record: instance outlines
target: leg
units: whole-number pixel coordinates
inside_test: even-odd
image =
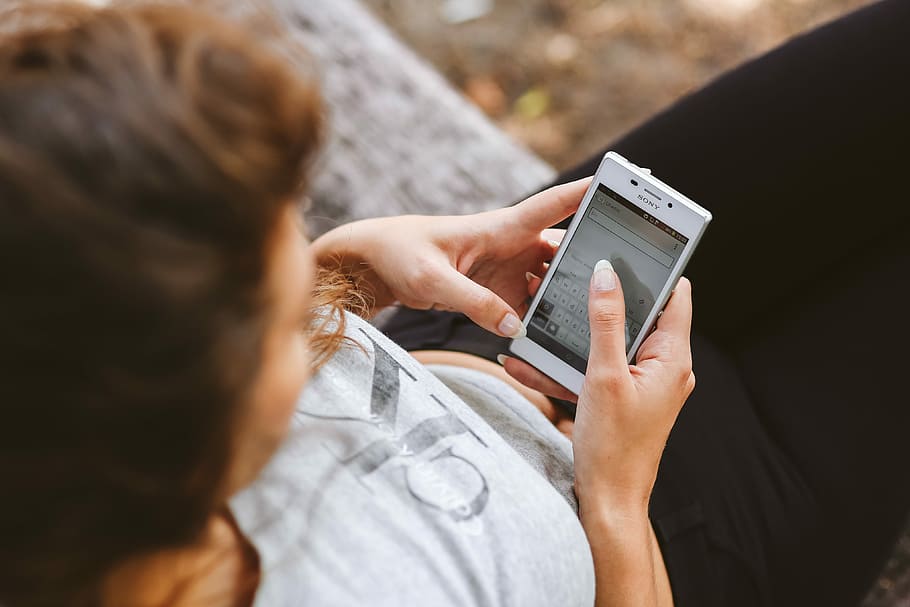
[[[659,532],[666,526],[667,534],[661,538],[674,587],[693,598],[676,604],[855,606],[880,570],[910,509],[910,489],[905,482],[906,430],[910,425],[902,368],[910,332],[905,323],[871,326],[866,320],[881,318],[882,306],[870,292],[892,301],[904,291],[898,281],[910,261],[910,252],[894,237],[844,265],[839,275],[820,284],[816,296],[800,302],[796,316],[789,311],[769,313],[760,329],[762,335],[737,351],[721,350],[701,338],[694,339],[694,361],[698,384],[671,434],[652,501],[652,517]],[[756,288],[763,288],[773,276],[755,278]]]
[[[904,175],[910,129],[910,88],[905,85],[910,66],[905,37],[910,21],[910,4],[897,0],[883,1],[803,36],[730,73],[681,101],[611,146],[638,165],[652,168],[655,174],[709,208],[716,217],[687,272],[695,287],[699,329],[725,344],[737,340],[772,306],[792,306],[792,294],[804,291],[808,283],[876,241],[884,227],[910,219],[910,205],[904,204],[894,180]],[[777,288],[758,292],[753,287],[753,276],[774,272]],[[601,155],[561,177],[561,181],[592,174]]]

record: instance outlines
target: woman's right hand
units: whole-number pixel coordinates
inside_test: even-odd
[[[654,330],[640,347],[635,365],[627,364],[625,338],[625,305],[618,277],[608,261],[597,263],[590,285],[588,314],[591,325],[591,347],[586,376],[578,402],[573,438],[575,457],[576,489],[583,519],[586,511],[603,511],[646,513],[648,501],[656,478],[659,461],[671,429],[682,406],[695,386],[690,347],[691,305],[691,286],[687,279],[681,278]],[[509,357],[503,367],[516,379],[551,396],[566,398],[566,390],[526,363]]]
[[[591,348],[585,380],[578,402],[573,440],[575,454],[576,488],[581,508],[647,508],[662,453],[678,413],[695,386],[690,347],[691,307],[691,285],[685,277],[680,280],[653,332],[640,347],[635,365],[628,365],[626,357],[624,297],[618,277],[608,262],[599,262],[592,277],[589,295],[589,317],[591,324]]]
[[[596,264],[589,291],[589,318],[591,326],[591,346],[586,376],[578,400],[572,441],[575,455],[575,485],[580,515],[591,549],[594,562],[597,607],[673,607],[672,589],[659,544],[649,519],[648,507],[663,450],[676,417],[695,385],[691,359],[690,332],[692,311],[690,283],[682,277],[655,328],[640,347],[635,365],[627,365],[625,335],[625,305],[619,278],[607,260]],[[526,385],[557,398],[571,398],[569,391],[521,360],[509,357],[504,360],[505,371]],[[541,280],[530,276],[529,293],[538,290]]]

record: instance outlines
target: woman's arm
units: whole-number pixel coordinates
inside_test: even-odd
[[[650,606],[671,607],[673,603],[670,584],[661,552],[647,514],[647,504],[636,506],[602,503],[588,507],[580,516],[589,540],[594,560],[596,580],[596,607]]]
[[[555,249],[546,228],[571,215],[577,208],[591,180],[587,179],[552,188],[514,206],[475,215],[442,217],[406,216],[373,219],[354,222],[332,230],[311,244],[319,266],[340,271],[352,279],[374,302],[374,312],[396,301],[416,309],[443,309],[463,312],[484,329],[511,338],[524,334],[520,318],[526,308],[527,290],[526,273],[542,275],[545,263],[552,259]]]
[[[635,366],[627,365],[625,343],[625,306],[619,279],[608,262],[600,262],[595,269],[589,296],[589,315],[592,327],[592,343],[586,380],[579,398],[573,440],[576,458],[576,482],[582,523],[588,535],[595,561],[598,607],[643,606],[669,606],[673,604],[669,581],[661,553],[648,517],[648,506],[662,452],[680,409],[694,387],[689,339],[691,319],[691,293],[688,281],[681,279],[654,331],[640,348]]]
[[[625,346],[625,308],[621,285],[609,262],[597,263],[589,292],[589,315],[592,330],[591,353],[582,392],[579,397],[573,435],[577,492],[581,519],[589,539],[595,563],[598,606],[672,606],[672,593],[662,555],[648,517],[648,505],[663,448],[680,409],[694,387],[690,351],[691,285],[681,278],[654,331],[639,348],[636,365],[627,365]],[[522,384],[558,398],[575,400],[567,390],[522,361],[509,357],[504,364],[505,370]],[[531,281],[530,290],[536,290],[539,281]]]

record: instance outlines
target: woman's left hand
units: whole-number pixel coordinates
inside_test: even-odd
[[[484,329],[506,337],[520,337],[525,333],[520,318],[528,307],[528,273],[542,277],[564,231],[546,229],[576,212],[590,182],[589,178],[545,190],[514,206],[473,215],[440,217],[404,216],[363,220],[339,227],[316,240],[312,246],[320,266],[338,269],[357,280],[360,287],[373,297],[375,310],[396,301],[411,308],[461,311]]]

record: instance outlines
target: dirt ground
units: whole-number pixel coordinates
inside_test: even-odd
[[[796,34],[867,3],[868,0],[522,0],[366,0],[395,31],[506,130],[560,169],[582,160],[675,99],[696,88],[724,70],[769,49]]]

